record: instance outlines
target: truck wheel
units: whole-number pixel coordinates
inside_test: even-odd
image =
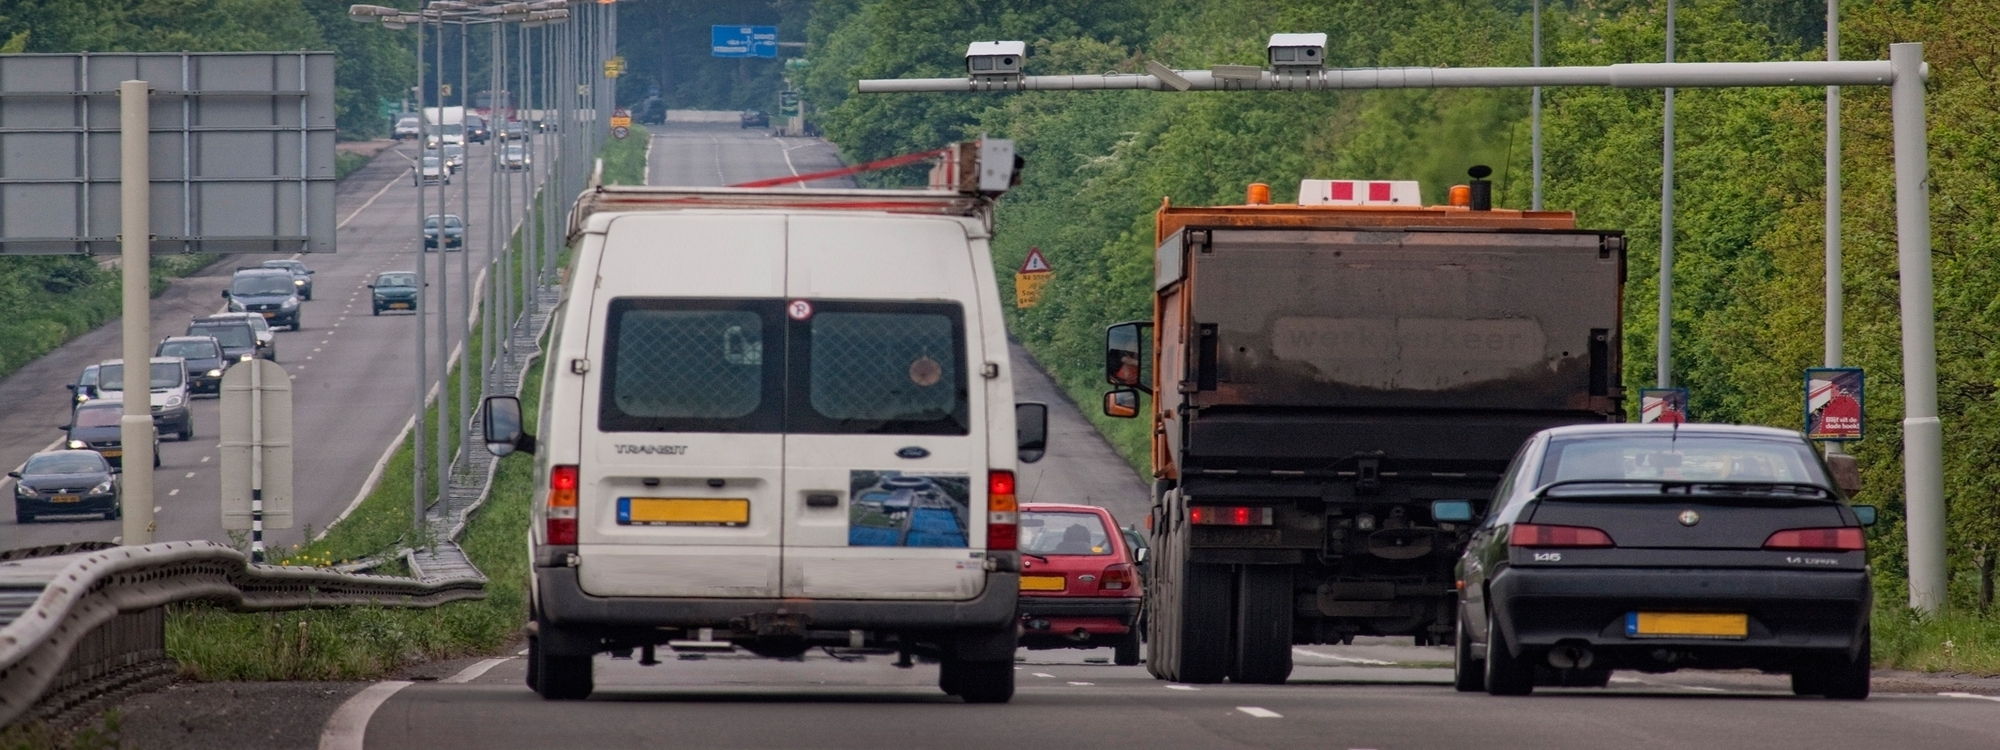
[[[1140,631],[1135,627],[1117,641],[1114,647],[1114,664],[1124,666],[1133,666],[1140,663],[1142,646]]]
[[[1244,684],[1284,684],[1292,669],[1292,577],[1290,568],[1273,565],[1245,565],[1241,567],[1237,598],[1232,681]]]
[[[1466,629],[1463,609],[1460,608],[1456,620],[1454,674],[1454,688],[1460,692],[1477,692],[1483,690],[1484,686],[1483,662],[1476,658]]]
[[[1516,656],[1510,652],[1494,615],[1489,612],[1484,663],[1484,687],[1489,694],[1524,696],[1532,692],[1535,680],[1535,665],[1524,655]]]
[[[1183,563],[1182,577],[1183,586],[1163,618],[1176,620],[1172,644],[1173,672],[1169,678],[1184,683],[1205,684],[1222,682],[1229,674],[1231,657],[1230,628],[1234,608],[1230,606],[1232,595],[1232,576],[1229,568],[1223,565]]]
[[[1014,674],[1015,670],[1012,662],[971,662],[954,659],[946,659],[940,661],[940,686],[946,693],[960,695],[966,703],[1005,703],[1011,700],[1015,689]]]

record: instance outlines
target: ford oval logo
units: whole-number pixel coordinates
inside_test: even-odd
[[[901,449],[896,452],[897,456],[904,459],[920,459],[928,457],[931,453],[926,449],[919,446],[909,446]]]

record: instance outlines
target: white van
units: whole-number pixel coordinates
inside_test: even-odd
[[[523,433],[516,399],[487,399],[484,435],[494,453],[529,450],[536,454],[529,682],[547,699],[576,699],[592,692],[591,655],[643,649],[648,664],[658,644],[685,649],[739,647],[764,656],[791,657],[820,646],[921,654],[941,661],[940,687],[971,702],[1003,702],[1012,697],[1018,578],[1014,468],[1042,456],[1047,407],[1014,402],[1006,335],[989,250],[991,199],[948,192],[618,188],[587,191],[573,216],[574,261],[546,356],[538,436]]]

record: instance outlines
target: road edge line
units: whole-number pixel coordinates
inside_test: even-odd
[[[444,684],[458,684],[467,683],[481,676],[494,667],[511,660],[515,657],[502,657],[486,659],[471,665],[456,673],[439,681]]]
[[[642,176],[642,185],[650,185],[650,172],[651,156],[657,135],[649,132],[647,146],[643,157],[644,161]]]
[[[373,684],[343,702],[329,718],[323,727],[318,745],[319,750],[364,750],[365,732],[374,712],[394,694],[414,683],[407,681],[386,681]]]

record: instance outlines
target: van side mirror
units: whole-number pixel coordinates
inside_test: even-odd
[[[1103,412],[1106,416],[1120,419],[1136,417],[1138,412],[1138,393],[1130,388],[1120,388],[1104,394]]]
[[[1151,393],[1151,323],[1135,321],[1108,326],[1106,330],[1106,347],[1105,376],[1109,384]]]
[[[1876,522],[1878,513],[1877,508],[1871,505],[1855,505],[1850,508],[1855,514],[1859,523],[1863,526],[1873,526]]]
[[[227,299],[230,295],[229,290],[225,289],[220,291],[220,297]]]
[[[1436,500],[1431,503],[1433,520],[1442,523],[1459,523],[1471,521],[1474,517],[1472,502],[1465,500]]]
[[[482,427],[487,450],[495,456],[504,457],[517,451],[533,455],[536,447],[535,436],[524,431],[520,402],[515,396],[493,396],[485,399],[482,410],[483,416]]]
[[[1022,402],[1016,404],[1015,415],[1017,438],[1017,459],[1023,463],[1036,463],[1046,454],[1047,436],[1048,408],[1046,404],[1037,402]]]

